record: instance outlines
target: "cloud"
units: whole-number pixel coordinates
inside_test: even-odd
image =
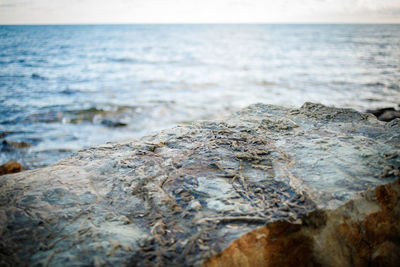
[[[0,23],[113,23],[188,22],[400,22],[399,14],[400,6],[400,0],[279,0],[174,0],[0,0]]]

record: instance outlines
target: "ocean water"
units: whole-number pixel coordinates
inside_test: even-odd
[[[350,107],[360,111],[372,108],[396,106],[400,103],[400,25],[83,25],[79,26],[0,26],[0,164],[10,160],[20,161],[28,169],[45,166],[80,149],[107,142],[129,140],[165,128],[199,119],[211,119],[218,118],[253,103],[259,102],[298,107],[307,100],[340,107]]]

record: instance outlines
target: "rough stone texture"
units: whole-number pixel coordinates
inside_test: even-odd
[[[400,183],[399,180],[391,184],[379,186],[375,189],[364,192],[337,209],[328,211],[318,210],[312,212],[303,218],[301,223],[297,224],[286,222],[274,222],[246,234],[236,240],[223,251],[203,264],[204,267],[235,266],[390,266],[397,267],[400,263]]]
[[[222,121],[205,121],[177,127],[133,142],[108,144],[85,150],[50,167],[0,177],[0,264],[57,266],[62,265],[110,265],[114,266],[181,265],[199,265],[228,247],[231,242],[262,225],[277,221],[277,234],[283,232],[293,237],[290,242],[283,240],[282,246],[297,247],[299,255],[307,255],[308,246],[299,244],[300,219],[306,214],[317,209],[333,209],[342,205],[358,192],[399,179],[400,119],[386,123],[378,121],[373,115],[359,113],[353,110],[332,108],[306,102],[300,109],[289,109],[275,106],[258,104],[245,109]],[[383,252],[395,243],[379,243]]]

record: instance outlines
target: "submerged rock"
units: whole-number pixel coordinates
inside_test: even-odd
[[[127,123],[124,123],[119,121],[115,121],[107,119],[103,119],[100,123],[108,127],[114,128],[119,127],[123,127],[127,126]]]
[[[10,152],[19,149],[26,149],[32,147],[26,142],[18,142],[3,140],[3,141],[0,146],[1,147],[0,151],[3,152]]]
[[[361,191],[397,180],[400,163],[400,121],[396,120],[386,123],[378,121],[374,116],[347,109],[337,109],[307,102],[299,110],[261,104],[253,105],[221,121],[202,121],[164,131],[132,142],[107,144],[82,151],[49,167],[0,178],[0,231],[2,238],[0,242],[1,263],[13,265],[113,265],[151,266],[200,265],[223,251],[235,240],[241,240],[261,226],[276,227],[278,233],[298,233],[303,228],[305,215],[317,210],[335,209],[343,205]],[[298,248],[299,255],[306,257],[313,240],[299,243],[296,237],[288,249]],[[322,211],[323,218],[330,216],[328,211]],[[312,224],[323,224],[312,218]],[[351,218],[353,211],[348,211]]]

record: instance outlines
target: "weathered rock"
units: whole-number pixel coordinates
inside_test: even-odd
[[[9,161],[0,166],[0,175],[10,174],[15,173],[21,172],[22,170],[22,166],[20,163],[13,161]]]
[[[380,115],[378,119],[382,121],[384,121],[388,122],[393,120],[397,118],[400,118],[400,111],[386,111],[381,115]]]
[[[264,224],[276,222],[276,230],[294,234],[293,241],[286,246],[293,249],[302,237],[295,234],[303,228],[297,224],[304,215],[317,209],[338,208],[360,191],[397,180],[400,163],[400,119],[386,123],[378,121],[374,116],[347,109],[337,109],[307,102],[301,109],[289,109],[275,106],[258,104],[245,109],[222,121],[206,121],[178,127],[132,142],[107,144],[82,151],[49,167],[0,177],[0,256],[2,263],[17,265],[131,265],[135,266],[158,265],[198,265],[225,249],[232,241]],[[304,246],[298,244],[300,253],[306,255],[308,240]],[[383,244],[381,250],[385,251],[393,244]]]
[[[325,211],[319,210],[314,211],[303,218],[301,223],[296,224],[287,222],[274,222],[247,233],[231,244],[224,251],[205,262],[203,267],[236,266],[391,266],[395,267],[400,265],[400,180],[391,184],[379,186],[375,189],[364,192],[337,209]]]
[[[380,116],[385,112],[388,111],[395,111],[395,108],[391,107],[387,107],[385,108],[373,109],[365,111],[372,114],[378,118]]]
[[[400,118],[400,111],[397,110],[392,107],[388,107],[390,108],[382,108],[374,110],[367,110],[367,112],[372,114],[376,116],[378,119],[379,120],[387,122],[391,121],[397,118]]]

